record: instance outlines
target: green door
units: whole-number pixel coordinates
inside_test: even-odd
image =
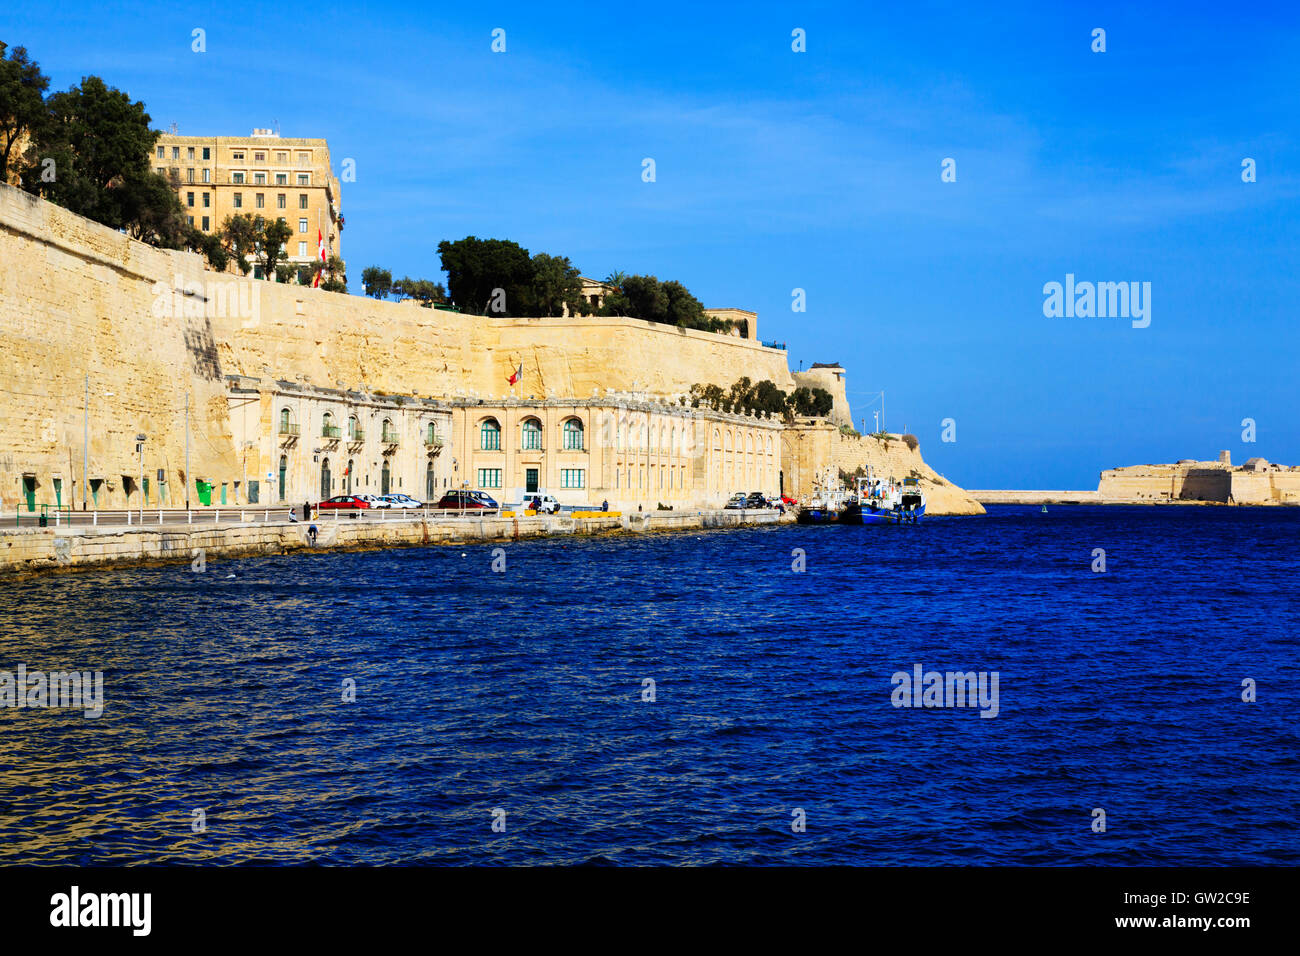
[[[539,468],[528,468],[526,471],[526,492],[531,493],[539,492]]]
[[[385,458],[383,464],[381,475],[381,494],[386,495],[390,494],[391,477],[389,460]]]
[[[220,487],[220,503],[224,506],[227,502],[227,483],[223,482]]]
[[[27,505],[27,509],[30,513],[35,511],[35,488],[36,482],[34,477],[23,476],[23,490]]]
[[[279,500],[282,502],[286,500],[287,456],[282,455],[279,464],[279,480],[278,484]]]
[[[102,483],[102,479],[90,479],[90,488],[94,505],[97,510],[98,502],[98,496]]]
[[[62,482],[62,478],[54,478],[53,481],[54,490],[56,497],[56,506],[61,508],[62,504],[61,500]]]
[[[148,506],[150,502],[149,501],[150,479],[146,477],[143,480],[143,497],[144,505]]]
[[[201,479],[196,479],[196,489],[200,504],[206,506],[211,506],[211,493],[213,489],[214,485]]]
[[[256,480],[250,480],[248,483],[247,495],[249,504],[255,504],[259,502],[260,490],[260,482]]]

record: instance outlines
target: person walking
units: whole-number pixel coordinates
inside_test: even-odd
[[[303,510],[303,520],[310,520],[310,504],[304,501]]]

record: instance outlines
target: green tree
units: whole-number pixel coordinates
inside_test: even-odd
[[[287,244],[293,234],[291,227],[281,218],[263,219],[259,217],[254,221],[257,232],[257,260],[262,269],[263,277],[269,280],[274,279],[278,274],[278,265],[288,259]]]
[[[185,210],[176,193],[164,177],[147,170],[132,170],[123,176],[120,184],[114,187],[124,225],[130,236],[159,247],[177,249],[185,247],[189,243],[191,230]]]
[[[248,257],[254,253],[259,241],[259,226],[252,215],[246,213],[227,217],[221,228],[221,236],[228,254],[243,275],[248,275],[253,269]]]
[[[667,298],[666,321],[670,324],[685,328],[706,329],[710,328],[710,317],[705,315],[702,303],[688,291],[684,285],[676,281],[669,281],[662,284],[662,289]]]
[[[499,301],[494,290],[501,289],[504,294],[504,309],[492,314],[523,315],[531,295],[533,267],[528,251],[512,241],[493,239],[483,240],[471,236],[453,242],[444,240],[438,246],[442,267],[448,277],[448,287],[453,301],[462,311],[485,315]]]
[[[149,174],[149,156],[159,133],[149,128],[150,118],[141,102],[133,102],[124,92],[109,87],[97,76],[89,76],[68,91],[51,94],[46,100],[47,114],[35,135],[38,147],[35,159],[54,159],[54,176],[46,177],[46,165],[38,160],[23,172],[23,187],[78,214],[114,228],[130,227],[131,200],[141,194],[127,183],[133,176],[142,178]]]
[[[225,247],[222,236],[216,233],[212,234],[205,233],[187,225],[185,243],[187,248],[204,256],[210,268],[218,272],[225,272],[230,260],[230,256]]]
[[[582,286],[579,270],[572,265],[568,257],[558,257],[539,252],[532,257],[533,275],[531,285],[531,311],[537,315],[554,316],[563,314],[564,305],[568,305],[571,311],[578,311]]]
[[[391,271],[375,266],[364,268],[362,275],[362,279],[366,295],[378,299],[386,299],[392,291],[393,283]]]
[[[427,307],[446,302],[446,289],[440,284],[424,279],[414,279],[407,276],[393,283],[392,292],[398,299],[414,299],[420,302],[422,306]]]
[[[29,58],[26,48],[20,45],[10,49],[6,43],[0,40],[0,183],[9,183],[11,170],[21,175],[27,165],[25,159],[15,153],[19,146],[19,141],[25,139],[29,142],[47,118],[44,97],[50,80],[42,74],[37,63]]]

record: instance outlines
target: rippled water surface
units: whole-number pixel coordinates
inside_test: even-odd
[[[492,573],[492,545],[210,562],[200,575],[186,566],[0,579],[0,670],[102,670],[106,705],[98,720],[70,710],[0,709],[0,861],[12,863],[832,863],[1239,864],[1300,863],[1297,642],[1299,512],[1240,509],[1000,508],[981,519],[932,520],[916,528],[789,528],[505,544],[506,571]],[[894,708],[891,674],[927,669],[998,671],[1000,711]],[[1093,548],[1105,548],[1107,572],[1093,573]],[[1243,679],[1257,682],[1258,701],[1241,701]],[[1106,810],[1107,832],[1092,832],[1094,807]],[[804,549],[807,572],[792,572],[793,549]],[[205,811],[207,832],[192,833],[193,810]],[[346,678],[356,680],[356,702],[341,700]],[[807,815],[806,833],[791,832],[796,809]],[[654,679],[656,701],[642,701],[644,679]],[[505,833],[491,829],[496,808],[505,811]]]

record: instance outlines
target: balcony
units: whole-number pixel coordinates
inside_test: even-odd
[[[332,439],[336,440],[340,438],[342,430],[340,426],[322,425],[321,437],[327,439]]]
[[[398,433],[393,429],[385,428],[382,432],[381,440],[383,444],[392,445],[397,445],[399,441]]]
[[[350,430],[347,440],[350,443],[360,443],[364,441],[364,430],[358,427]]]
[[[439,449],[443,447],[445,441],[440,437],[435,436],[431,437],[425,437],[424,444],[427,449]]]
[[[300,433],[298,425],[294,424],[281,423],[279,427],[279,436],[298,437]]]

